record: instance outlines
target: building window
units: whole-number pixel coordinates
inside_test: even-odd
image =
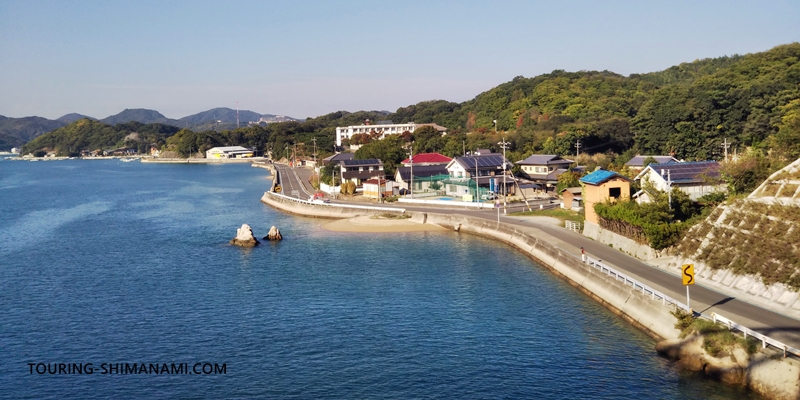
[[[613,198],[618,199],[621,197],[621,188],[617,188],[609,188],[609,197]]]

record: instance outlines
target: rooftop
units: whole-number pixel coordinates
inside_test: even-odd
[[[453,159],[438,153],[421,153],[419,154],[413,155],[413,160],[415,164],[420,163],[438,163],[447,164]],[[404,160],[403,159],[402,164],[410,164],[411,160],[408,158]]]
[[[599,169],[579,179],[579,181],[588,184],[596,186],[601,184],[611,179],[618,177],[627,180],[629,179],[615,172],[602,169]]]
[[[651,169],[666,179],[669,170],[669,177],[672,182],[697,182],[712,178],[712,179],[720,177],[720,173],[721,165],[715,161],[701,161],[697,162],[669,163],[664,164],[650,165],[635,178],[640,179],[650,169]]]
[[[521,161],[517,161],[516,164],[525,165],[540,165],[571,164],[574,162],[573,160],[565,159],[560,156],[556,155],[548,155],[534,154]]]

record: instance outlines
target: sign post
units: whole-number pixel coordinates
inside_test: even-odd
[[[691,308],[690,303],[689,286],[695,284],[694,268],[694,264],[684,264],[682,267],[682,282],[685,287],[686,285],[687,295],[687,307]]]
[[[497,210],[497,221],[498,225],[500,221],[500,213],[499,215],[500,207],[500,203],[499,198],[496,198],[495,203],[495,207]]]

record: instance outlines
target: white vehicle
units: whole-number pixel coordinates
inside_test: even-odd
[[[486,200],[493,200],[497,198],[496,194],[493,192],[490,191],[485,194],[481,195],[481,199]]]

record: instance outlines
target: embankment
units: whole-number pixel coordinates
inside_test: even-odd
[[[582,263],[579,258],[537,238],[535,228],[525,228],[463,215],[429,213],[407,212],[411,217],[411,221],[436,225],[456,231],[470,233],[502,241],[518,249],[555,273],[577,288],[608,308],[613,312],[657,339],[676,339],[680,331],[674,328],[675,319],[670,313],[671,309],[611,277]],[[265,193],[261,200],[265,203],[281,210],[297,215],[327,218],[350,218],[387,212],[336,207],[327,205],[323,206],[288,200],[270,193]]]
[[[663,346],[671,351],[660,351],[663,355],[680,360],[682,365],[700,365],[699,370],[712,377],[734,384],[741,384],[769,398],[780,399],[800,399],[800,390],[797,364],[784,359],[758,355],[747,360],[713,359],[703,351],[689,351],[688,346],[697,341],[679,338],[680,331],[675,328],[676,318],[671,314],[672,308],[611,276],[585,264],[575,255],[571,254],[544,240],[539,239],[544,233],[535,228],[495,222],[465,215],[412,212],[401,211],[411,216],[410,220],[424,224],[434,224],[453,231],[470,233],[502,241],[516,248],[542,265],[625,320],[658,340],[664,340]],[[261,201],[280,210],[293,214],[305,216],[341,219],[387,212],[381,211],[356,209],[294,201],[266,192]],[[719,372],[734,369],[733,373],[723,374]],[[742,378],[738,379],[729,378],[734,374]]]

